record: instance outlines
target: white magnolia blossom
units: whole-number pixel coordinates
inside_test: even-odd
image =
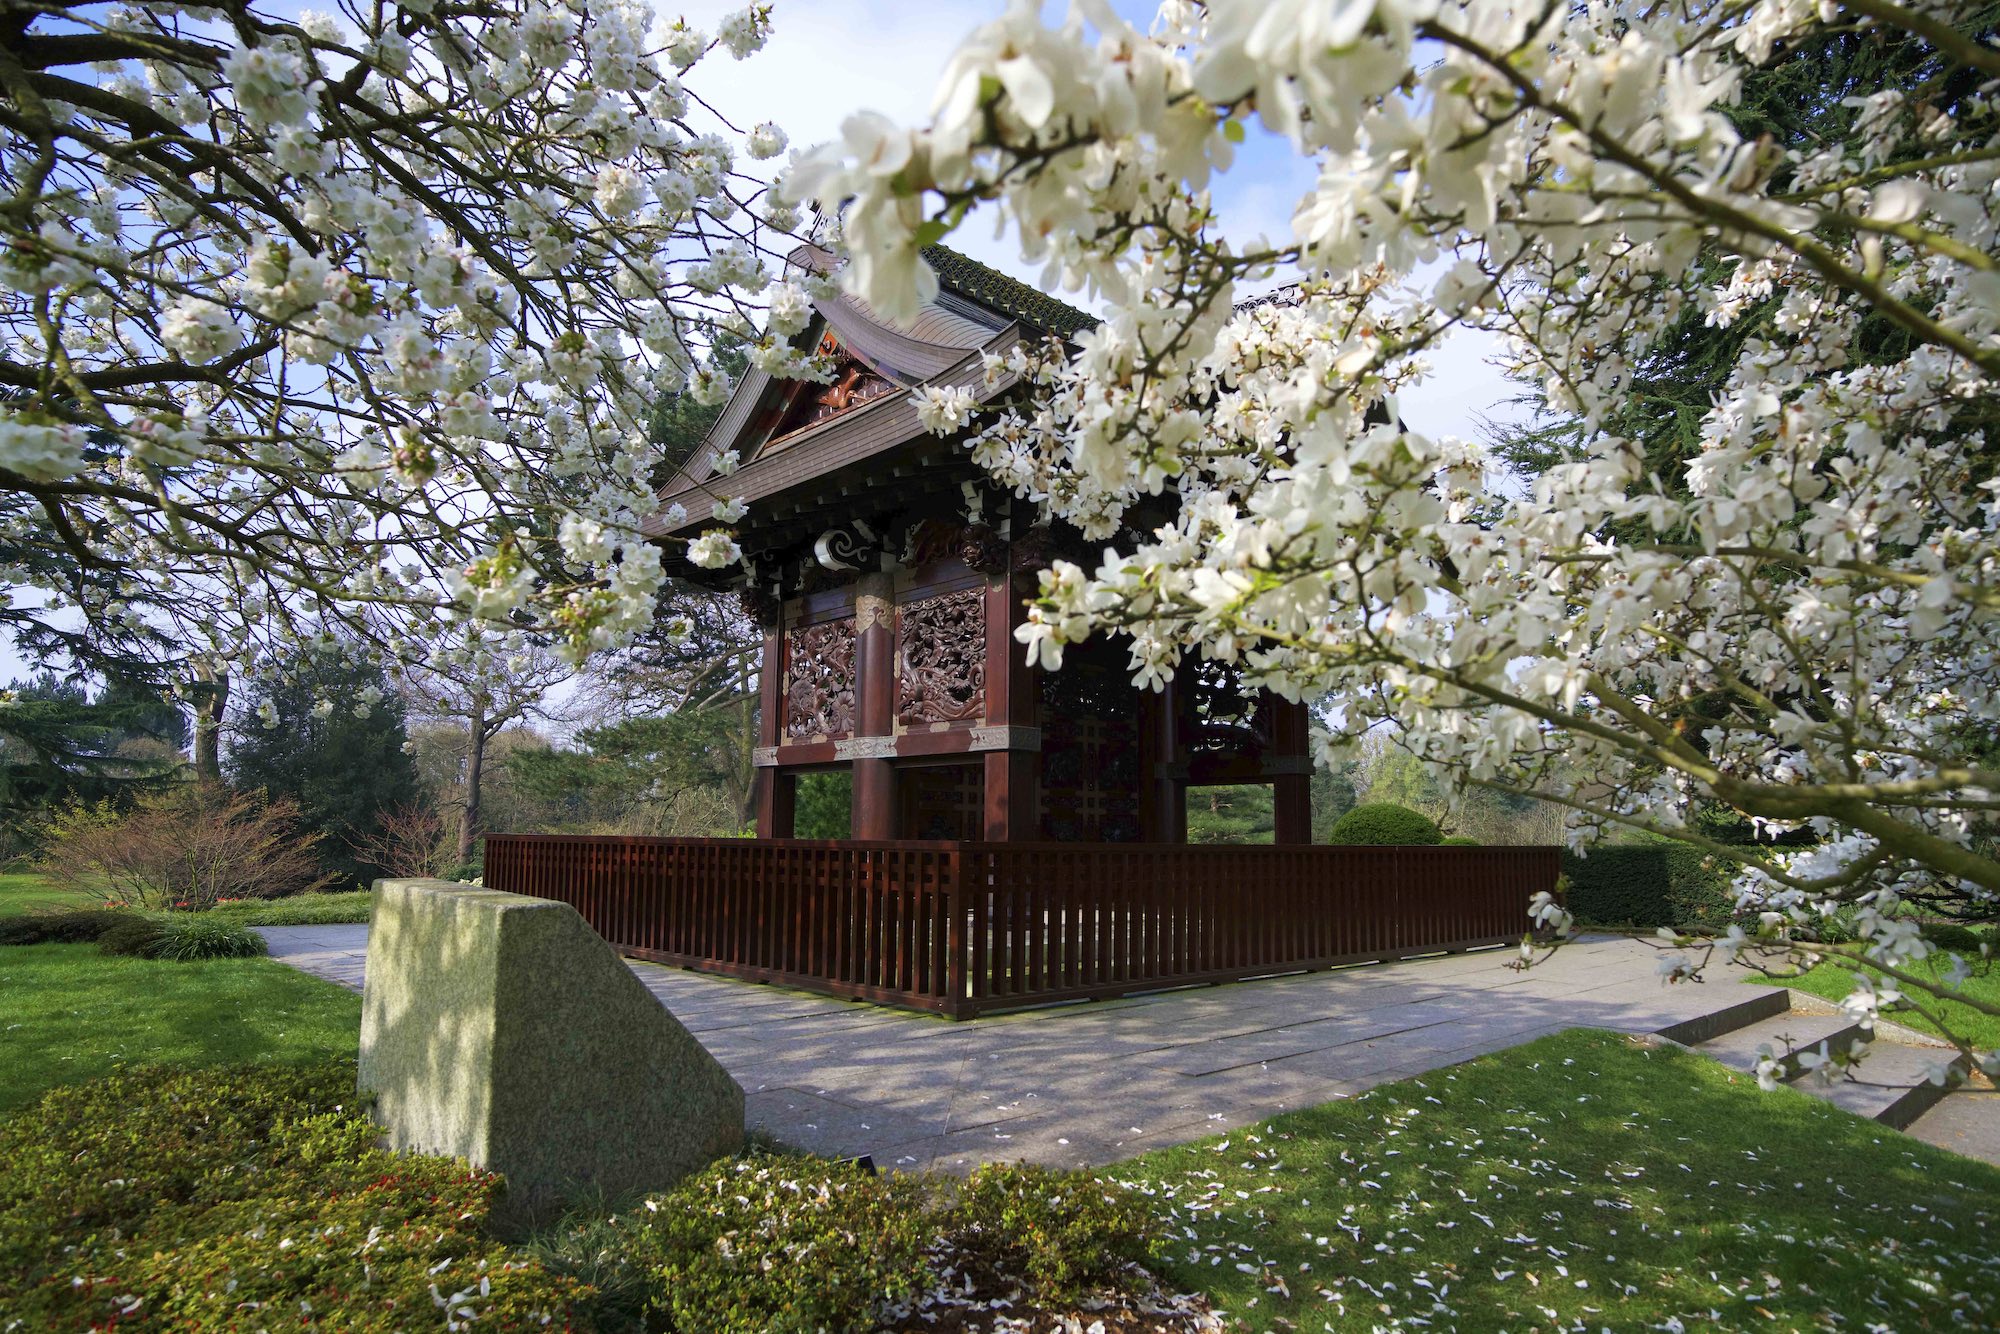
[[[782,152],[784,133],[765,122],[742,144],[681,85],[717,42],[738,59],[764,44],[770,11],[759,4],[728,17],[713,41],[633,0],[478,0],[446,7],[419,0],[306,16],[256,3],[224,11],[142,0],[117,6],[59,5],[18,13],[0,179],[0,537],[10,598],[0,624],[76,651],[170,658],[180,645],[211,664],[293,655],[301,643],[335,631],[414,660],[466,616],[537,629],[577,656],[646,627],[663,577],[658,549],[639,535],[660,455],[647,434],[651,406],[684,388],[717,402],[729,380],[702,360],[719,335],[754,330],[769,266],[798,243],[737,158]],[[817,373],[809,355],[784,345],[805,323],[789,303],[759,362],[774,374]]]
[[[1992,736],[2000,718],[2000,483],[1981,424],[2000,375],[2000,168],[1993,89],[2000,53],[1952,30],[1958,5],[1709,0],[1673,7],[1519,6],[1504,0],[1170,0],[1149,33],[1088,0],[1051,28],[1035,0],[1017,0],[954,56],[923,129],[864,114],[786,174],[784,193],[842,210],[843,284],[889,318],[909,318],[937,287],[921,251],[977,206],[1001,208],[1049,285],[1089,294],[1105,313],[1072,347],[1020,348],[987,367],[1026,386],[972,421],[971,454],[998,479],[1100,542],[1116,537],[1136,503],[1166,495],[1173,516],[1087,568],[1056,562],[1020,635],[1034,663],[1058,667],[1064,646],[1107,631],[1129,635],[1134,678],[1156,688],[1191,651],[1240,665],[1252,684],[1323,703],[1325,756],[1388,727],[1453,785],[1530,793],[1570,808],[1578,847],[1614,826],[1653,830],[1749,863],[1733,932],[1702,947],[1745,961],[1869,957],[1914,999],[1926,945],[1901,907],[1913,896],[1991,920],[2000,887]],[[1821,30],[1859,25],[1892,42],[1941,43],[1933,61],[1968,74],[1955,101],[1885,89],[1861,99],[1855,135],[1787,147],[1740,136],[1728,115],[1748,73]],[[1501,336],[1512,372],[1579,428],[1575,449],[1524,485],[1503,477],[1481,442],[1428,436],[1398,423],[1397,398],[1426,392],[1426,349],[1463,327]],[[1605,425],[1655,341],[1685,318],[1726,331],[1757,317],[1679,475],[1655,475],[1637,443]],[[1315,173],[1279,240],[1224,236],[1206,193],[1253,132],[1286,141]],[[1698,803],[1720,803],[1772,832],[1809,831],[1817,846],[1796,856],[1714,843],[1690,822]],[[930,392],[919,399],[929,429],[957,431],[971,405]],[[1666,972],[1692,976],[1700,964],[1670,953]],[[1854,356],[1864,324],[1879,355]],[[1281,300],[1243,302],[1275,281]]]

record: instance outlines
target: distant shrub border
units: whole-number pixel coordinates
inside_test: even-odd
[[[1440,843],[1441,835],[1436,823],[1421,813],[1396,804],[1379,802],[1360,805],[1350,810],[1335,823],[1329,835],[1330,843],[1344,845],[1385,846],[1431,846]]]

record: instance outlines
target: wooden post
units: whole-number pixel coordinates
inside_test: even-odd
[[[1037,726],[1035,683],[1024,652],[1013,640],[1013,630],[1022,620],[1024,596],[1011,575],[1002,574],[989,581],[985,601],[985,723],[1024,730]],[[1039,836],[1039,752],[1021,747],[1022,734],[1010,731],[1009,748],[984,755],[984,838],[989,841],[1029,840]]]
[[[784,703],[782,690],[784,641],[780,627],[765,632],[759,680],[758,745],[764,748],[775,748],[780,738]],[[793,835],[793,798],[796,781],[782,778],[774,767],[757,767],[753,779],[758,839],[789,837]]]
[[[895,628],[892,578],[887,573],[865,573],[857,579],[855,602],[856,632],[856,711],[854,739],[883,738],[885,752],[892,737],[894,712]],[[898,837],[895,769],[887,757],[858,756],[853,761],[851,834],[857,840],[883,840]]]
[[[1188,756],[1183,752],[1179,715],[1184,701],[1185,669],[1170,679],[1160,693],[1149,696],[1149,740],[1142,748],[1145,761],[1143,778],[1146,819],[1145,835],[1151,842],[1186,843],[1186,784],[1182,776]]]
[[[1278,844],[1308,844],[1312,843],[1308,710],[1303,702],[1294,703],[1268,693],[1261,704],[1274,711],[1271,767],[1274,771],[1274,842]]]

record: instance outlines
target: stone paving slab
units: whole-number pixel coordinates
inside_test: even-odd
[[[1217,1133],[1579,1025],[1642,1033],[1724,1008],[1744,997],[1747,975],[1669,989],[1656,979],[1653,948],[1640,941],[1600,937],[1574,943],[1528,973],[1509,969],[1510,949],[1355,967],[954,1022],[636,961],[632,970],[745,1088],[750,1126],[799,1147],[840,1156],[871,1154],[880,1167],[966,1169],[987,1161],[1025,1159],[1055,1166],[1095,1165]],[[263,928],[273,958],[359,990],[365,968],[366,926]]]

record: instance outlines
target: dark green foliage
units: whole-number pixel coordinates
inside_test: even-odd
[[[296,802],[302,828],[328,835],[321,847],[323,863],[350,886],[370,883],[381,871],[358,860],[349,842],[376,830],[380,814],[417,801],[420,795],[414,762],[404,749],[407,738],[402,705],[376,666],[321,655],[299,663],[296,670],[257,681],[246,704],[246,722],[228,756],[234,785]],[[267,701],[275,710],[277,722],[268,728],[259,721],[259,711]],[[322,697],[334,706],[324,717],[315,715],[315,706]],[[382,692],[370,701],[363,692]]]
[[[976,1170],[960,1192],[952,1217],[951,1245],[961,1256],[1028,1281],[1043,1304],[1068,1305],[1114,1282],[1127,1267],[1155,1260],[1158,1244],[1151,1212],[1138,1196],[1122,1186],[1084,1173],[1060,1172],[1026,1164],[990,1164]]]
[[[38,818],[53,807],[72,802],[125,801],[134,793],[154,787],[172,775],[188,735],[184,717],[156,691],[116,680],[93,696],[82,682],[45,674],[31,681],[10,683],[4,690],[13,698],[0,710],[0,839],[8,856],[34,845]]]
[[[2000,926],[1981,929],[1950,922],[1927,922],[1922,927],[1923,937],[1937,948],[1979,955],[1984,949],[2000,956]]]
[[[630,826],[643,805],[659,806],[683,792],[728,786],[731,762],[728,738],[739,722],[736,710],[724,708],[682,709],[662,716],[635,718],[606,726],[583,728],[576,734],[580,749],[525,748],[511,752],[504,762],[508,774],[521,792],[555,806],[564,825]]]
[[[135,915],[125,921],[115,924],[97,937],[99,949],[104,954],[148,958],[161,937],[162,929],[160,920],[156,917]]]
[[[664,486],[694,455],[723,409],[724,403],[704,405],[683,392],[667,398],[655,407],[650,424],[650,438],[661,450],[661,461],[653,477],[655,486]],[[718,338],[711,357],[713,364],[727,373],[732,380],[739,379],[749,362],[743,341],[723,334]]]
[[[489,1236],[485,1227],[500,1181],[453,1160],[384,1152],[356,1097],[352,1062],[327,1062],[299,1068],[252,1067],[184,1073],[141,1071],[50,1091],[38,1104],[0,1123],[0,1310],[38,1332],[117,1327],[184,1332],[320,1327],[370,1331],[445,1327],[433,1295],[457,1295],[476,1329],[571,1328],[588,1295],[576,1281],[550,1272]]]
[[[141,919],[129,912],[105,909],[85,909],[68,911],[37,913],[0,919],[0,945],[28,945],[48,943],[87,943],[97,941],[111,929]]]
[[[1391,803],[1377,802],[1357,806],[1334,824],[1329,841],[1334,844],[1392,846],[1436,845],[1442,837],[1436,823],[1422,813]]]
[[[1439,840],[1439,846],[1481,846],[1478,840],[1460,835],[1445,836]]]
[[[1270,784],[1246,784],[1242,785],[1190,788],[1187,793],[1187,842],[1195,844],[1252,844],[1273,842],[1275,834],[1274,790]]]
[[[1562,863],[1568,883],[1566,906],[1582,925],[1610,926],[1719,928],[1727,925],[1733,911],[1732,870],[1691,845],[1664,843],[1595,846],[1586,858],[1566,851]]]
[[[1338,820],[1356,805],[1359,799],[1355,779],[1356,766],[1351,759],[1331,769],[1317,765],[1313,768],[1309,783],[1313,837],[1315,842],[1326,842],[1330,837],[1331,830]]]
[[[148,957],[179,962],[207,959],[259,957],[269,952],[261,936],[232,921],[218,919],[211,915],[182,915],[165,918],[160,923],[160,931],[148,953]]]
[[[850,836],[852,812],[852,776],[850,770],[803,774],[797,780],[793,836],[804,839],[843,839]]]

